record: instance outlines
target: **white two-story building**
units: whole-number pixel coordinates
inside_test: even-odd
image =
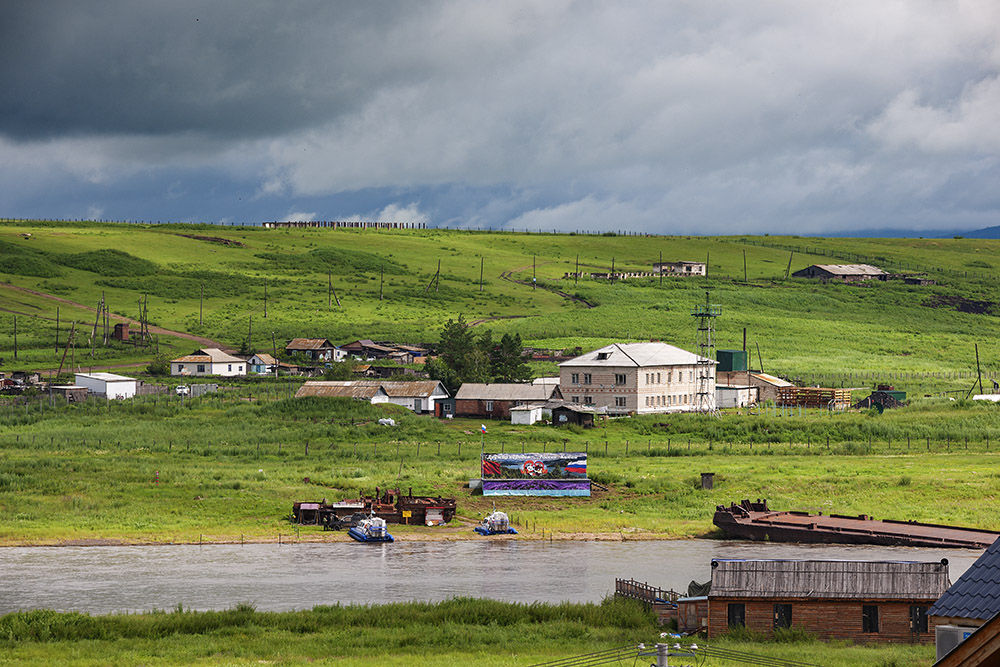
[[[560,388],[564,399],[572,403],[607,408],[609,414],[685,412],[715,409],[715,367],[717,362],[665,343],[651,342],[647,343],[615,343],[585,354],[560,364]]]

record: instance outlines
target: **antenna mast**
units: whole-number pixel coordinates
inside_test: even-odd
[[[715,413],[717,409],[715,397],[715,366],[714,362],[715,352],[714,319],[721,315],[721,306],[710,304],[709,291],[706,290],[706,303],[695,306],[690,314],[698,320],[696,346],[699,357],[696,368],[696,387],[695,408],[697,412],[708,413]]]

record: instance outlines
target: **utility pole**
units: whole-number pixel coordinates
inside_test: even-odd
[[[744,283],[748,282],[747,271],[747,267],[746,250],[744,247],[743,252],[744,275]]]
[[[18,358],[17,333],[17,319],[15,314],[13,317],[13,331],[14,353],[14,359],[17,360]]]
[[[264,281],[264,299],[263,316],[266,320],[267,316],[267,279],[265,276]]]
[[[55,353],[58,354],[59,350],[59,333],[60,311],[57,305],[56,321],[55,334]]]
[[[662,261],[662,249],[659,252],[659,263],[658,267],[659,271],[659,285],[662,286],[663,274],[663,269],[664,269]]]
[[[484,264],[484,258],[485,257],[481,256],[481,260],[480,283],[480,288],[479,290],[482,294],[483,290],[483,286]]]
[[[203,281],[200,286],[200,294],[199,317],[199,325],[202,325],[203,321],[203,308],[204,286]]]
[[[379,301],[383,301],[383,296],[384,274],[384,264],[380,268],[380,280],[379,297]]]
[[[790,270],[794,253],[795,252],[790,252],[788,263],[786,270],[785,278],[786,280],[788,279],[790,274]]]
[[[533,273],[532,278],[532,286],[534,290],[536,286],[536,258],[534,254],[533,256],[533,260],[532,269]]]
[[[577,252],[576,259],[576,268],[574,276],[574,282],[575,286],[578,285],[579,273],[580,273],[579,264],[579,255]]]
[[[67,351],[69,350],[72,345],[72,343],[75,331],[75,321],[71,324],[71,328],[67,342],[66,348],[63,351],[62,357],[60,363],[59,368],[56,374],[56,379],[60,375],[63,367]]]
[[[272,330],[272,356],[274,360],[274,375],[276,379],[278,376],[278,362],[276,354],[276,343],[275,334]]]
[[[248,329],[247,348],[247,352],[252,352],[252,313],[249,317]]]

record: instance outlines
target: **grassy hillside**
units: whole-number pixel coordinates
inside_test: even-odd
[[[990,334],[998,324],[996,267],[1000,265],[1000,240],[805,239],[792,237],[661,237],[483,233],[430,230],[285,229],[35,223],[0,225],[0,282],[49,294],[93,308],[104,293],[113,313],[136,317],[139,299],[147,294],[151,322],[173,330],[201,335],[238,348],[252,326],[252,346],[265,350],[294,336],[325,336],[342,343],[357,337],[433,342],[442,322],[463,313],[467,319],[501,318],[487,324],[499,332],[519,332],[529,345],[594,347],[612,340],[662,339],[691,349],[696,332],[689,308],[704,300],[706,288],[724,311],[718,322],[717,347],[740,347],[745,326],[752,352],[759,346],[765,369],[808,379],[826,373],[826,382],[853,382],[858,373],[897,373],[897,385],[912,384],[917,390],[968,387],[968,378],[936,376],[970,371],[975,365],[973,344],[979,342],[982,364],[993,371],[999,368],[1000,342]],[[0,285],[0,352],[6,369],[12,368],[12,312],[18,312],[20,365],[53,365],[55,300]],[[889,269],[926,271],[939,284],[921,287],[892,282],[861,286],[836,285],[784,278],[791,252],[791,271],[815,262],[874,260]],[[642,279],[616,283],[562,278],[580,262],[582,270],[647,270],[662,253],[664,260],[709,258],[709,276],[704,279]],[[89,335],[94,314],[63,304],[61,318],[72,317]],[[130,361],[142,355],[124,350],[99,350],[96,356],[106,363]],[[195,342],[161,336],[161,345],[168,354],[199,346]],[[959,312],[957,297],[986,303],[986,313]],[[597,307],[589,308],[545,288],[583,297]],[[328,279],[342,304],[328,305]],[[441,260],[440,281],[428,289]],[[481,258],[484,266],[482,292],[479,285]]]

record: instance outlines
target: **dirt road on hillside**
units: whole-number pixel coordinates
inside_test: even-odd
[[[206,347],[224,349],[222,344],[209,338],[188,333],[172,330],[149,324],[148,329],[150,333],[178,337],[196,342],[200,345]],[[78,303],[61,297],[7,283],[0,282],[0,288],[6,288],[20,292],[35,295],[59,303],[82,309],[86,311],[96,313],[98,308]],[[111,313],[109,316],[112,320],[138,326],[139,322],[131,318]],[[55,321],[54,318],[37,315],[32,316]]]
[[[501,273],[499,278],[515,283],[552,292],[564,298],[580,304],[588,308],[595,308],[597,304],[593,304],[581,297],[559,290],[555,288],[538,284],[533,284],[531,281],[519,280],[512,278],[512,273],[516,271],[524,271],[533,265],[527,265],[522,267],[517,267]],[[540,264],[546,264],[552,262],[544,262]]]

